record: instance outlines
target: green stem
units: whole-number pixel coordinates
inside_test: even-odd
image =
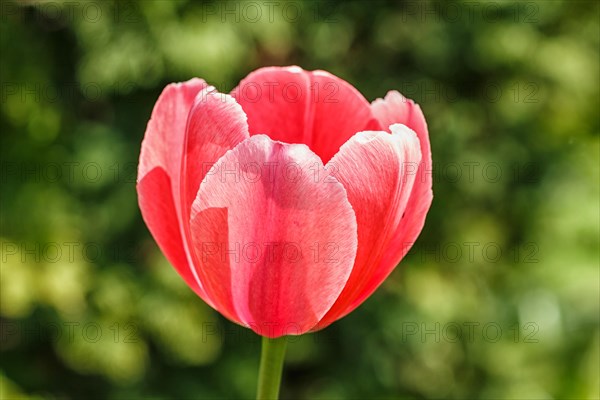
[[[276,339],[270,339],[266,337],[262,337],[262,346],[257,395],[257,400],[274,400],[278,399],[286,346],[288,339],[284,336]]]

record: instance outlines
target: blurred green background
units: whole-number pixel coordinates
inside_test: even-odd
[[[223,319],[188,289],[159,251],[141,219],[134,188],[139,148],[154,103],[165,84],[199,76],[226,93],[251,71],[265,65],[299,65],[306,69],[325,69],[349,81],[371,101],[394,88],[421,104],[428,121],[434,162],[434,202],[421,237],[402,264],[364,305],[326,330],[289,341],[281,397],[292,399],[535,399],[599,399],[600,332],[599,327],[599,45],[599,2],[591,1],[485,2],[273,1],[269,2],[113,1],[1,2],[1,212],[0,397],[4,399],[138,399],[253,398],[261,343],[254,334]]]

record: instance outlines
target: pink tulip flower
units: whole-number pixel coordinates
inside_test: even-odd
[[[370,104],[352,85],[325,71],[305,71],[298,67],[267,67],[251,73],[229,95],[220,93],[200,78],[168,85],[156,102],[141,147],[137,188],[140,209],[146,224],[167,259],[198,296],[229,319],[269,338],[318,330],[347,315],[368,298],[400,262],[421,232],[432,198],[431,155],[426,122],[419,106],[394,90]]]

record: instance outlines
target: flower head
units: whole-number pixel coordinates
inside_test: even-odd
[[[143,218],[166,257],[196,294],[226,317],[265,336],[274,337],[320,329],[351,312],[377,289],[408,251],[422,229],[432,199],[431,158],[426,122],[419,106],[394,91],[370,104],[352,85],[324,71],[305,71],[298,67],[269,67],[252,72],[229,95],[219,93],[200,78],[167,86],[156,103],[141,148],[137,190]]]

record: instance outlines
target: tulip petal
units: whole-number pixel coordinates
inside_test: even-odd
[[[198,271],[207,292],[223,314],[265,336],[276,337],[286,334],[301,334],[311,329],[332,306],[346,283],[353,267],[357,249],[357,231],[356,218],[343,186],[332,177],[326,178],[322,162],[307,146],[273,141],[265,135],[254,135],[224,155],[202,182],[192,207],[191,230],[195,250],[202,267]]]
[[[354,87],[347,82],[325,71],[305,71],[298,67],[269,67],[260,69],[248,75],[232,93],[247,114],[250,134],[266,134],[274,140],[278,140],[288,143],[302,143],[307,145],[326,163],[339,150],[340,146],[357,132],[365,130],[381,130],[379,123],[373,116],[368,102]]]
[[[191,288],[202,297],[206,296],[194,277],[187,260],[180,229],[180,225],[173,200],[171,180],[164,169],[157,167],[148,172],[137,185],[138,199],[143,218],[159,247],[165,256]]]
[[[236,145],[249,137],[248,128],[246,117],[241,107],[232,96],[216,92],[214,88],[209,86],[200,92],[197,96],[189,114],[184,153],[184,158],[182,174],[182,193],[183,207],[188,213],[184,219],[189,221],[189,213],[192,204],[197,194],[200,183],[211,169],[216,161],[224,155],[226,151],[233,149]]]
[[[415,107],[419,107],[413,101],[405,97],[397,91],[389,91],[386,95],[384,99],[378,98],[371,103],[371,107],[373,114],[379,121],[381,125],[384,129],[395,123],[401,123],[411,127],[407,124]]]
[[[156,167],[164,169],[172,180],[178,180],[180,172],[181,158],[188,116],[197,94],[208,85],[204,80],[195,78],[186,82],[170,84],[163,90],[154,107],[142,144],[138,174],[138,181],[142,179],[149,171]]]
[[[182,83],[168,85],[163,91],[154,107],[151,118],[148,124],[142,145],[138,170],[137,188],[139,204],[143,218],[161,250],[190,287],[205,300],[205,293],[193,275],[186,257],[186,246],[180,229],[182,225],[179,203],[179,188],[181,161],[187,118],[195,97],[207,84],[198,78]]]
[[[353,309],[356,298],[366,291],[371,290],[372,278],[380,268],[391,268],[395,266],[382,265],[386,250],[395,239],[394,235],[401,223],[414,182],[416,170],[421,157],[419,142],[415,133],[406,127],[398,124],[391,127],[392,133],[371,131],[358,133],[342,146],[340,150],[327,164],[327,168],[345,187],[350,201],[356,214],[359,240],[355,265],[347,284],[334,305],[319,323],[317,329],[325,327]]]
[[[404,124],[415,132],[419,139],[422,157],[417,174],[417,178],[415,182],[413,191],[407,212],[419,210],[424,210],[419,217],[421,228],[424,223],[426,213],[430,206],[432,199],[432,162],[430,144],[427,126],[425,118],[419,105],[406,98],[396,91],[391,91],[386,94],[385,99],[377,99],[372,104],[373,115],[380,121],[382,127],[386,128],[393,124]],[[418,229],[415,239],[421,229]],[[412,217],[416,214],[410,213]]]
[[[218,93],[213,87],[209,86],[198,93],[189,114],[186,135],[184,142],[181,187],[181,205],[184,237],[189,239],[185,243],[191,243],[190,224],[189,226],[191,207],[201,182],[207,174],[211,172],[214,164],[229,150],[233,149],[236,145],[249,137],[246,117],[241,107],[230,95]],[[194,266],[192,273],[204,288],[205,284],[199,276],[198,271],[201,267],[201,261],[197,257],[195,251],[189,251],[190,264]],[[235,321],[235,316],[219,309],[228,318]],[[207,294],[208,303],[214,307],[213,297]]]
[[[426,216],[433,199],[432,186],[432,162],[429,137],[425,118],[419,105],[406,98],[396,91],[389,91],[384,99],[376,99],[372,104],[373,113],[379,120],[382,126],[387,127],[396,123],[404,124],[417,133],[419,140],[422,157],[417,170],[415,182],[405,212],[405,216],[394,234],[394,238],[387,250],[382,261],[382,268],[378,269],[368,286],[368,290],[364,291],[355,301],[351,309],[353,309],[363,302],[387,277],[410,249],[420,234],[425,222]]]

